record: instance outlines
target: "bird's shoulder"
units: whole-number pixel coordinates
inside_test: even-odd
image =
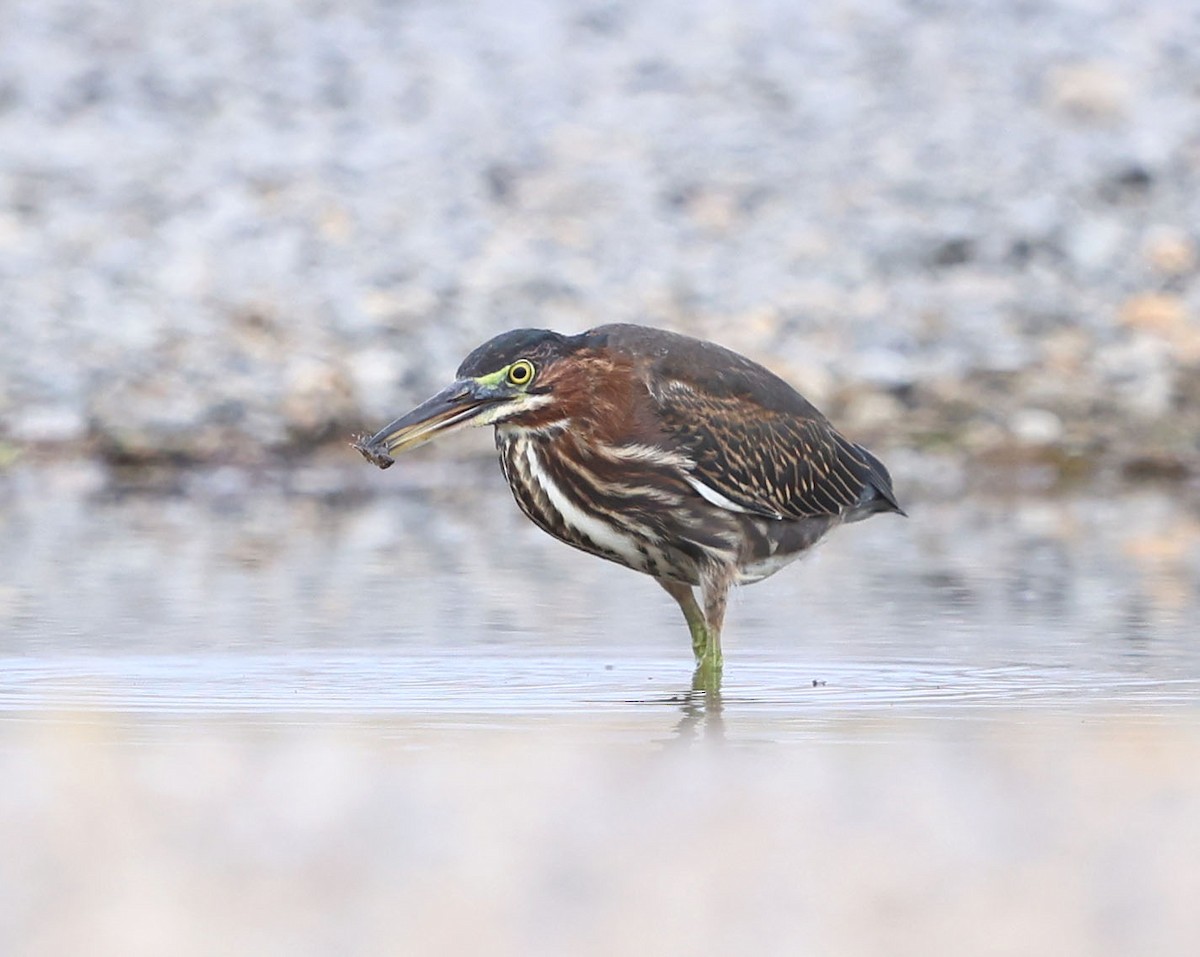
[[[665,330],[633,324],[610,324],[593,328],[587,334],[595,343],[626,357],[636,374],[651,387],[655,384],[676,385],[691,393],[742,407],[748,412],[773,412],[804,418],[824,419],[821,413],[786,381],[760,364],[730,349],[712,342]]]

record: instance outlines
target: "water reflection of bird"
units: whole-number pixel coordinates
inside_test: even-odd
[[[746,358],[712,343],[637,325],[606,325],[572,337],[532,328],[507,332],[481,345],[464,360],[453,383],[412,411],[354,446],[379,467],[391,466],[392,454],[469,425],[493,425],[503,470],[521,510],[544,531],[580,549],[653,576],[678,603],[689,626],[700,678],[717,681],[722,663],[720,639],[729,586],[762,580],[799,556],[834,527],[882,512],[902,513],[885,466],[868,451],[843,437],[816,408],[776,375]]]

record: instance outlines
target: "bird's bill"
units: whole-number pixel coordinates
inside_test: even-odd
[[[393,454],[425,443],[437,437],[463,428],[507,396],[500,396],[474,379],[459,379],[402,417],[394,421],[369,438],[361,438],[353,444],[367,459],[381,468],[386,468],[393,464]]]

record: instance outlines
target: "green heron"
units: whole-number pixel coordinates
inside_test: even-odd
[[[699,674],[719,677],[722,660],[720,639],[729,587],[764,579],[801,555],[834,527],[882,512],[901,513],[887,469],[873,454],[842,436],[821,413],[787,383],[757,363],[718,345],[670,332],[628,324],[612,324],[569,337],[549,330],[523,329],[503,333],[478,347],[463,361],[452,384],[373,436],[359,438],[354,446],[381,469],[391,466],[394,453],[468,426],[493,425],[503,471],[521,511],[541,529],[572,546],[652,576],[678,602],[690,631]]]

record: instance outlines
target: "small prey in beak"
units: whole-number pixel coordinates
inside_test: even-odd
[[[351,446],[361,453],[368,461],[382,469],[386,469],[394,464],[394,458],[387,453],[380,445],[376,444],[372,436],[366,432],[354,437]]]
[[[368,461],[382,469],[390,467],[394,462],[394,454],[423,444],[437,437],[471,425],[484,425],[493,421],[499,408],[513,404],[515,392],[499,381],[460,378],[407,414],[389,424],[374,435],[358,435],[352,444]]]

